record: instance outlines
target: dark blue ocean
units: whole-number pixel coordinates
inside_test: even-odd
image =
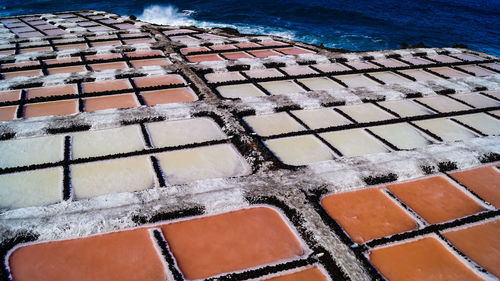
[[[242,32],[275,34],[310,43],[323,44],[329,47],[356,50],[372,50],[394,48],[399,48],[402,41],[411,44],[422,42],[429,47],[444,47],[459,43],[467,45],[472,49],[500,56],[500,0],[434,0],[430,1],[406,0],[393,1],[387,0],[250,0],[173,0],[169,1],[129,0],[125,1],[77,0],[23,0],[0,0],[0,16],[27,14],[56,11],[89,9],[102,10],[127,15],[133,14],[144,20],[167,24],[193,24],[206,27],[225,26],[237,28]]]

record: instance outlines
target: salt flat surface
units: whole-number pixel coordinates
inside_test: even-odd
[[[345,88],[341,85],[325,77],[315,77],[317,78],[312,78],[300,79],[298,80],[310,89],[320,91],[318,90],[329,91],[339,89],[343,89]]]
[[[467,103],[477,108],[483,108],[500,106],[500,102],[485,96],[478,93],[463,93],[459,94],[455,94],[451,97],[458,99]]]
[[[376,82],[367,77],[362,74],[351,74],[347,75],[343,75],[335,76],[335,77],[343,82],[351,88],[360,87],[370,87],[374,86],[380,84]]]
[[[399,84],[411,82],[412,81],[408,79],[396,74],[392,72],[387,71],[385,72],[378,72],[370,73],[370,75],[382,81],[387,84],[392,84],[399,83]]]
[[[319,135],[341,152],[344,156],[349,157],[359,156],[369,154],[384,152],[389,152],[389,150],[380,142],[368,133],[362,129],[353,129],[349,130],[345,130],[325,133]]]
[[[106,194],[125,192],[130,192],[142,190],[155,186],[155,178],[151,162],[147,156],[139,156],[102,161],[73,165],[71,167],[71,181],[74,197],[78,199],[88,198]]]
[[[64,136],[60,135],[56,135],[52,136],[28,138],[0,141],[0,168],[23,166],[37,164],[56,162],[63,160],[64,156]]]
[[[334,158],[333,154],[328,147],[315,137],[311,135],[302,136],[290,137],[267,140],[266,139],[265,144],[280,161],[286,164],[294,166],[300,166],[322,161],[331,160]]]
[[[240,73],[236,72],[218,72],[216,73],[209,73],[205,75],[205,79],[206,78],[208,82],[213,83],[221,82],[245,80],[245,76],[244,78]]]
[[[0,208],[21,208],[33,206],[40,206],[52,204],[60,202],[62,200],[63,178],[63,169],[60,167],[23,172],[0,175]]]
[[[440,77],[432,74],[423,70],[419,69],[411,69],[409,70],[400,70],[401,73],[408,75],[414,78],[418,81],[422,81],[437,80],[444,79]]]
[[[245,175],[250,172],[250,167],[233,145],[226,144],[215,145],[174,151],[157,154],[160,165],[166,178],[167,183],[172,184],[180,184],[202,179],[235,177]]]
[[[148,123],[146,125],[153,144],[156,148],[183,145],[187,144],[204,142],[214,140],[221,140],[228,137],[223,133],[221,129],[214,121],[209,118],[195,118],[193,119],[189,119],[173,121],[168,121]]]
[[[72,134],[72,143],[71,148],[72,154],[72,158],[75,159],[100,156],[137,151],[144,149],[144,143],[139,125],[132,125],[118,128],[93,131],[86,131]]]

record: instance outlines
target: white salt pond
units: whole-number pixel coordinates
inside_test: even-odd
[[[325,161],[334,159],[333,152],[328,147],[315,137],[311,135],[307,135],[303,136],[299,136],[282,138],[267,140],[264,143],[280,161],[287,165],[298,166],[305,165],[317,162]]]
[[[58,167],[56,168],[50,168],[16,173],[0,175],[0,208],[21,208],[33,206],[40,206],[52,204],[60,202],[62,199],[63,181],[63,167]]]
[[[422,147],[432,143],[431,140],[422,133],[407,123],[399,123],[395,124],[371,127],[368,129],[379,136],[395,146],[400,149],[412,149]]]
[[[209,73],[205,75],[206,80],[210,83],[224,82],[233,81],[238,81],[245,80],[246,78],[238,72],[217,72],[215,73]]]
[[[366,61],[349,61],[345,63],[353,67],[358,70],[373,69],[379,68],[378,66]]]
[[[437,61],[443,63],[450,63],[459,62],[461,61],[457,59],[446,55],[431,55],[426,57],[430,58],[429,59]]]
[[[345,157],[352,157],[364,155],[369,154],[385,152],[389,152],[389,150],[380,142],[378,140],[362,129],[349,129],[351,130],[346,130],[324,133],[320,134],[320,138],[321,137],[342,153]]]
[[[437,80],[444,79],[440,77],[432,74],[423,70],[419,69],[411,69],[409,70],[400,70],[401,73],[405,74],[414,78],[418,81],[422,81]]]
[[[186,119],[182,120],[147,123],[146,127],[149,133],[153,145],[158,148],[163,147],[169,147],[209,141],[226,139],[227,137],[222,131],[220,127],[212,120],[209,118],[201,117],[203,118]]]
[[[414,124],[440,137],[444,141],[450,141],[465,140],[477,137],[477,135],[471,131],[464,127],[448,119],[444,118],[437,118],[439,119],[434,119],[418,121],[415,121]]]
[[[305,93],[306,91],[298,85],[291,80],[287,80],[283,81],[275,81],[258,83],[263,87],[267,90],[267,91],[273,95],[283,95],[290,94]]]
[[[166,152],[155,155],[158,159],[162,170],[166,178],[167,184],[180,184],[202,179],[217,178],[223,178],[247,175],[251,171],[249,165],[232,144],[220,144],[216,145]]]
[[[54,136],[38,137],[21,139],[17,139],[0,141],[0,168],[23,166],[55,162],[62,161],[64,157],[64,136],[60,135],[52,135]]]
[[[414,65],[424,65],[430,64],[434,63],[430,61],[420,57],[403,57],[402,60],[406,61]]]
[[[349,87],[351,88],[360,87],[370,87],[380,85],[380,84],[363,75],[364,74],[348,74],[350,75],[345,75],[333,76],[336,78],[340,80],[344,83]]]
[[[272,68],[268,69],[259,69],[244,71],[245,74],[252,78],[270,78],[281,77],[285,76],[285,75],[276,69]]]
[[[292,66],[279,68],[286,73],[291,76],[303,75],[312,74],[318,74],[318,72],[307,66],[303,66],[300,65],[296,66]]]
[[[320,108],[322,109],[304,110],[297,110],[290,112],[297,117],[303,122],[311,129],[317,129],[344,125],[352,123],[343,116],[337,112],[330,108]]]
[[[378,102],[379,105],[392,111],[396,113],[402,117],[408,117],[425,115],[434,114],[434,112],[419,104],[414,102],[411,100],[406,99],[402,100],[388,101]]]
[[[453,118],[458,121],[475,129],[484,134],[489,135],[500,135],[500,122],[499,120],[484,113],[476,113],[472,114],[457,116]]]
[[[456,67],[464,70],[475,74],[475,76],[483,77],[486,76],[495,75],[496,73],[494,72],[478,66],[476,65],[461,65],[463,66],[458,66]]]
[[[139,125],[132,125],[118,128],[93,131],[86,131],[72,134],[72,145],[71,143],[72,158],[75,159],[100,156],[144,150],[144,143],[140,127]]]
[[[151,162],[148,156],[140,156],[136,157],[131,157],[102,161],[73,165],[70,167],[71,171],[71,183],[74,196],[76,199],[89,198],[101,195],[124,192],[132,192],[147,189],[155,186],[155,177]]]
[[[464,93],[462,94],[454,94],[453,97],[457,99],[465,102],[477,108],[483,108],[500,106],[500,102],[497,101],[491,98],[490,98],[478,93]]]
[[[316,68],[326,73],[333,72],[350,71],[351,69],[339,63],[323,63],[325,64],[320,64],[312,65]]]
[[[472,76],[468,74],[451,68],[449,67],[439,67],[435,68],[429,68],[429,70],[433,71],[440,74],[450,78],[459,78],[468,77]]]
[[[345,113],[357,122],[362,123],[378,121],[387,120],[396,118],[396,117],[380,108],[372,104],[368,103],[363,103],[363,104],[343,106],[336,107],[340,110]]]
[[[422,103],[441,113],[452,112],[471,109],[471,107],[449,98],[445,96],[434,96],[432,97],[419,98],[415,100],[417,100]]]
[[[386,58],[384,59],[377,59],[372,61],[374,62],[382,65],[385,67],[391,68],[400,67],[404,67],[409,65],[402,62],[392,58]]]
[[[319,90],[328,91],[341,89],[345,88],[341,85],[328,78],[324,77],[317,77],[315,78],[298,79],[298,81],[302,83],[307,87],[312,90],[321,91]]]
[[[294,119],[284,112],[262,115],[247,116],[242,118],[251,128],[254,132],[261,136],[268,136],[287,133],[291,132],[295,132],[305,130],[303,126]]]
[[[240,84],[238,85],[219,86],[216,89],[222,97],[229,98],[240,98],[260,96],[266,96],[266,94],[264,93],[255,86],[252,84]]]
[[[397,83],[401,84],[404,83],[413,82],[412,81],[402,76],[401,76],[389,71],[384,71],[386,72],[377,72],[371,73],[369,74],[379,80],[383,81],[386,84],[393,84]]]

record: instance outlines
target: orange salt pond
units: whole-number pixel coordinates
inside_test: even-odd
[[[376,249],[371,251],[369,255],[369,260],[386,279],[390,281],[396,280],[413,281],[433,281],[437,280],[444,281],[462,281],[483,280],[463,263],[440,242],[436,239],[432,237],[427,237],[414,241]]]
[[[273,50],[253,50],[255,51],[250,51],[248,52],[258,58],[264,58],[272,56],[281,56],[283,55]]]
[[[167,279],[162,261],[152,242],[149,231],[145,229],[138,229],[76,239],[36,244],[20,247],[11,254],[8,261],[14,280],[19,281],[80,281],[89,280],[112,281],[158,281]]]
[[[115,80],[105,81],[93,82],[83,83],[82,85],[82,89],[83,93],[90,93],[99,92],[114,91],[123,90],[132,88],[130,82],[127,80],[123,79],[121,80]]]
[[[6,91],[0,92],[0,102],[4,102],[15,101],[19,100],[21,96],[21,91],[19,90],[14,90],[10,91]]]
[[[360,244],[373,239],[387,236],[414,229],[418,226],[416,223],[402,208],[397,205],[378,188],[371,188],[367,189],[330,195],[321,200],[322,206],[332,218],[338,222],[351,238],[355,242]]]
[[[87,71],[85,67],[85,66],[80,65],[78,66],[74,66],[60,67],[50,68],[47,70],[49,74],[54,75],[52,74],[69,73],[83,72]]]
[[[256,207],[217,215],[188,220],[165,225],[161,227],[170,248],[185,278],[190,280],[204,278],[216,275],[250,268],[300,256],[304,254],[304,250],[298,239],[285,222],[278,212],[270,208],[264,207]]]
[[[387,188],[397,197],[406,204],[428,222],[432,224],[439,223],[470,215],[484,210],[480,205],[450,182],[441,176],[431,177],[399,184],[389,185]]]
[[[163,66],[172,64],[172,62],[166,58],[155,58],[151,59],[136,60],[129,62],[131,63],[133,67],[137,68],[147,66]]]
[[[500,279],[500,268],[499,264],[500,258],[500,219],[472,226],[467,228],[456,230],[448,231],[443,234],[449,241],[463,253]]]
[[[124,62],[110,62],[112,63],[108,63],[92,64],[90,66],[93,71],[111,70],[118,69],[124,69],[128,68],[127,64]]]
[[[289,47],[291,48],[287,48],[275,49],[278,51],[287,55],[293,55],[306,54],[315,53],[314,51],[308,50],[302,48],[296,47]]]
[[[27,98],[30,99],[40,97],[59,96],[64,95],[68,95],[77,94],[77,92],[76,85],[74,85],[68,84],[70,85],[66,85],[49,87],[31,88],[26,90],[27,94]]]
[[[190,61],[188,62],[197,62],[214,61],[222,61],[225,59],[222,59],[219,55],[215,54],[207,54],[205,55],[197,55],[189,56],[185,57]]]
[[[5,121],[14,120],[16,116],[17,106],[9,106],[7,107],[0,107],[0,121]]]
[[[29,70],[25,71],[19,71],[2,73],[2,74],[6,80],[7,79],[18,77],[23,77],[38,76],[43,75],[41,70]]]
[[[292,273],[287,274],[267,279],[261,279],[264,281],[319,281],[326,281],[328,280],[325,276],[323,272],[317,267],[312,267],[307,269],[306,269]]]
[[[468,188],[485,200],[489,202],[497,208],[500,208],[500,172],[493,165],[491,166],[482,167],[469,170],[451,173],[451,176],[463,184]]]
[[[253,58],[252,56],[244,52],[231,52],[229,53],[224,53],[221,55],[227,59],[232,60],[237,60],[243,58]]]
[[[61,115],[65,115],[72,114],[78,112],[78,104],[77,100],[65,100],[63,101],[59,101],[39,103],[29,104],[25,105],[24,112],[24,118],[38,117],[41,116]]]
[[[90,98],[85,99],[85,111],[90,112],[98,110],[101,110],[113,108],[128,108],[135,107],[139,105],[136,99],[134,94],[126,94],[122,95],[115,95]]]
[[[165,86],[179,84],[186,84],[185,80],[179,75],[162,75],[158,76],[154,76],[142,77],[134,78],[133,80],[136,86],[140,88],[154,87],[159,86]]]
[[[151,106],[159,104],[163,104],[183,102],[192,102],[197,100],[197,96],[194,93],[190,88],[176,88],[174,89],[168,89],[152,91],[147,91],[141,92],[141,95],[144,99],[147,105]]]

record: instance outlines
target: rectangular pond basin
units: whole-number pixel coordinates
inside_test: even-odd
[[[430,58],[429,59],[442,63],[453,63],[460,62],[460,60],[452,57],[451,56],[443,55],[431,55],[426,57]]]
[[[450,173],[450,175],[482,198],[497,208],[500,208],[500,170],[493,165],[484,166],[467,170]]]
[[[449,67],[439,67],[435,68],[430,68],[428,69],[437,73],[445,76],[451,78],[459,78],[468,77],[472,76],[468,74],[454,69]]]
[[[159,104],[180,103],[189,102],[193,102],[198,100],[197,96],[191,88],[187,87],[180,88],[166,89],[161,90],[145,91],[141,91],[140,94],[148,106],[153,106]]]
[[[319,64],[311,65],[314,67],[326,73],[339,72],[346,71],[350,71],[351,69],[342,64],[338,63],[325,63],[323,64]]]
[[[374,62],[384,66],[385,67],[390,68],[405,67],[409,65],[402,62],[392,58],[385,58],[383,59],[379,59],[371,60]]]
[[[433,62],[420,57],[402,57],[401,60],[403,60],[414,65],[424,65],[433,64]]]
[[[26,104],[24,107],[24,118],[28,118],[44,116],[62,115],[66,115],[73,114],[78,112],[78,101],[74,99],[70,100],[56,101],[51,102],[35,103]]]
[[[432,74],[423,70],[419,69],[410,69],[408,70],[400,70],[401,73],[408,75],[414,78],[418,81],[424,81],[437,80],[444,79],[440,77]]]
[[[412,82],[412,81],[402,76],[398,75],[393,72],[387,71],[385,72],[376,72],[370,73],[370,75],[383,82],[386,84],[401,84],[405,83]]]
[[[500,106],[500,102],[488,97],[483,95],[479,93],[462,93],[458,94],[455,94],[451,96],[454,98],[463,101],[472,106],[477,108],[481,108],[494,107]]]
[[[380,68],[380,67],[376,65],[366,61],[347,61],[346,64],[356,69],[357,70],[376,69]]]
[[[381,138],[385,140],[400,149],[411,149],[423,147],[433,143],[430,138],[407,123],[395,123],[397,124],[384,125],[380,126],[370,127],[369,130]]]
[[[475,76],[482,77],[487,76],[494,75],[497,73],[492,71],[491,71],[476,65],[460,65],[462,66],[457,66],[457,68],[461,69],[474,74]]]
[[[291,76],[296,76],[313,74],[317,74],[319,73],[307,66],[304,66],[299,65],[295,66],[291,66],[279,68],[286,73]]]
[[[470,114],[452,117],[456,120],[468,126],[473,128],[486,135],[500,135],[500,121],[497,119],[487,114],[483,113],[473,113],[475,114]]]
[[[405,100],[386,101],[378,102],[379,105],[403,117],[421,116],[424,115],[434,114],[434,112],[427,108],[419,104],[412,101],[413,100],[403,99]]]
[[[254,57],[245,52],[241,51],[239,52],[232,52],[222,53],[221,55],[225,58],[231,60],[236,60],[244,58],[252,58]]]
[[[243,71],[245,74],[252,78],[256,78],[258,79],[263,78],[267,78],[284,77],[285,75],[276,69],[272,68],[268,68],[270,69],[258,69]]]
[[[238,72],[214,72],[216,73],[211,73],[205,74],[205,79],[210,83],[215,83],[233,81],[241,81],[247,79]]]
[[[414,100],[416,100],[428,106],[434,110],[443,113],[467,110],[471,109],[471,107],[452,99],[445,96],[433,96],[431,97],[418,98]]]

